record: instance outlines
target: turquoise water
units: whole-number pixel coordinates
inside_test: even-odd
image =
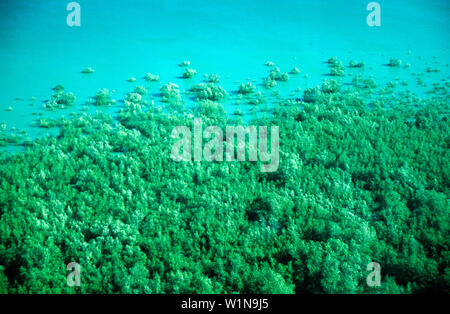
[[[26,130],[31,137],[48,132],[31,126],[39,113],[48,116],[68,115],[70,111],[77,110],[100,88],[115,89],[118,100],[135,85],[144,84],[142,77],[147,71],[161,76],[161,82],[152,84],[151,95],[158,97],[160,84],[175,82],[183,91],[202,80],[205,73],[220,73],[222,86],[227,90],[237,90],[237,83],[250,79],[259,84],[268,71],[265,62],[271,60],[285,72],[296,66],[303,72],[278,87],[283,94],[299,88],[320,84],[329,70],[325,62],[330,56],[338,56],[346,65],[350,59],[366,62],[365,73],[374,75],[376,82],[386,82],[395,78],[409,82],[411,89],[420,94],[422,88],[415,85],[416,78],[410,73],[423,73],[427,67],[440,68],[440,73],[425,73],[435,82],[448,77],[449,50],[448,19],[450,8],[450,1],[381,1],[381,27],[369,27],[366,23],[366,6],[369,1],[299,1],[295,0],[265,1],[228,0],[224,1],[146,1],[134,0],[126,1],[80,0],[81,12],[81,27],[69,27],[66,23],[68,1],[18,1],[0,2],[0,65],[3,75],[0,85],[0,122],[5,122],[8,126]],[[51,88],[57,84],[62,84],[77,97],[77,107],[67,110],[49,113],[41,107],[52,93]],[[181,80],[182,69],[177,66],[182,60],[191,60],[191,66],[200,73],[192,80]],[[411,64],[410,69],[397,69],[384,66],[392,56]],[[79,72],[86,67],[92,67],[97,71],[90,76]],[[231,100],[224,107],[231,112],[235,109]],[[125,82],[128,77],[137,77],[137,83]]]

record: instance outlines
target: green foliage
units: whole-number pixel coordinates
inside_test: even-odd
[[[141,94],[139,93],[134,92],[132,93],[128,93],[125,98],[125,102],[137,104],[141,103],[142,99],[143,99]]]
[[[64,88],[61,86],[56,86],[55,92],[48,101],[44,104],[44,108],[51,111],[59,109],[65,109],[69,107],[74,105],[76,98],[74,94],[70,92],[66,93],[64,92]]]
[[[151,82],[158,81],[160,80],[160,76],[159,75],[155,75],[150,73],[146,73],[146,76],[145,74],[144,78],[147,82]]]
[[[245,95],[250,94],[254,92],[256,88],[255,87],[251,82],[246,82],[248,83],[242,83],[240,84],[238,92],[241,94]]]
[[[95,105],[98,106],[109,106],[115,104],[115,101],[112,97],[113,92],[105,88],[101,89],[99,89],[95,97]]]
[[[391,58],[388,64],[388,66],[393,67],[399,67],[401,64],[402,62],[403,61],[397,58]]]
[[[330,76],[345,76],[345,67],[342,62],[337,59],[337,57],[332,57],[328,59],[328,64],[330,68]]]
[[[330,76],[345,76],[345,66],[340,62],[338,62],[331,67],[330,72]]]
[[[197,74],[197,71],[193,69],[187,68],[186,68],[184,73],[183,74],[183,78],[188,79],[192,78],[193,77]]]
[[[322,92],[325,93],[335,93],[339,91],[341,87],[339,83],[336,80],[332,79],[330,80],[324,80],[323,84],[322,85]]]
[[[192,63],[189,61],[183,61],[178,65],[181,67],[187,67]]]
[[[303,97],[304,101],[308,103],[315,102],[319,100],[321,96],[322,95],[321,90],[319,87],[315,87],[313,88],[309,88],[305,89]]]
[[[53,91],[58,92],[62,92],[66,89],[65,88],[63,85],[59,84],[52,88]]]
[[[365,78],[361,75],[356,75],[352,80],[352,85],[357,88],[364,89],[369,89],[376,88],[377,86],[373,78],[371,77]]]
[[[234,112],[234,115],[239,116],[244,116],[245,114],[242,110],[238,108],[238,110],[237,108]]]
[[[364,62],[358,62],[354,60],[351,60],[349,63],[349,67],[352,68],[363,68],[365,66]]]
[[[291,71],[290,70],[290,74],[294,74],[292,75],[299,74],[301,72],[300,69],[296,68],[298,67],[293,67]]]
[[[140,94],[142,96],[146,95],[148,91],[147,90],[144,86],[138,85],[140,86],[135,86],[134,91],[136,93]]]
[[[41,118],[36,122],[38,122],[38,126],[42,128],[51,128],[59,125],[59,122],[57,120],[48,118]]]
[[[208,82],[211,83],[217,83],[217,85],[220,81],[220,76],[217,74],[211,74],[209,75],[208,76]]]
[[[86,74],[91,74],[95,72],[95,70],[93,68],[89,67],[86,68],[81,71],[81,73]]]
[[[277,81],[288,81],[289,79],[289,74],[287,73],[282,73],[280,69],[277,67],[276,67],[272,69],[269,75],[270,79]]]
[[[275,88],[273,87],[277,86],[277,84],[276,80],[272,79],[270,76],[263,78],[263,84],[264,88],[268,89]]]
[[[340,62],[337,57],[333,56],[335,57],[330,57],[327,62],[329,62],[327,63],[331,66],[334,66],[338,64]]]
[[[169,83],[164,85],[161,89],[161,97],[163,102],[174,103],[179,103],[181,99],[181,98],[179,90],[179,86],[173,83]]]
[[[440,72],[440,70],[436,68],[427,67],[426,70],[426,72],[431,73],[435,73]]]

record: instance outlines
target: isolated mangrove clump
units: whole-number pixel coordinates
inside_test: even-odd
[[[65,88],[63,85],[59,84],[58,84],[52,88],[52,90],[58,93],[62,92],[66,89]]]
[[[136,82],[137,79],[135,77],[131,77],[126,80],[126,81],[131,83]]]
[[[59,121],[55,119],[47,118],[39,118],[37,121],[38,127],[45,128],[52,128],[60,125]]]
[[[192,78],[193,77],[197,74],[197,71],[193,69],[187,68],[186,68],[184,73],[183,74],[183,78],[188,79]]]
[[[81,71],[81,73],[86,74],[91,74],[95,72],[95,70],[93,68],[89,67],[86,68]]]
[[[430,67],[427,67],[426,70],[426,72],[430,73],[434,73],[432,72],[436,73],[440,71],[439,69]]]
[[[289,79],[289,74],[287,73],[282,73],[279,79],[281,81],[288,81]]]
[[[42,116],[41,125],[58,127],[58,135],[29,140],[19,131],[0,123],[0,145],[23,143],[25,149],[17,153],[0,153],[0,293],[154,293],[190,294],[343,293],[449,293],[450,272],[449,235],[450,120],[449,81],[433,84],[433,94],[417,96],[412,92],[395,90],[396,82],[375,89],[361,87],[365,78],[360,76],[355,87],[337,78],[328,78],[319,86],[304,89],[303,98],[296,95],[282,96],[275,90],[268,95],[252,91],[246,94],[239,93],[236,98],[243,101],[265,102],[264,113],[244,122],[244,116],[257,111],[257,106],[226,113],[221,103],[207,99],[196,101],[192,107],[173,109],[172,103],[157,101],[154,106],[144,106],[145,97],[135,92],[128,94],[116,118],[99,110],[95,114],[75,111],[69,119],[53,120]],[[226,162],[226,149],[214,151],[224,160],[176,161],[171,158],[173,148],[181,139],[172,136],[175,126],[187,126],[192,132],[195,118],[202,118],[203,149],[215,139],[222,145],[221,131],[230,126],[276,126],[279,130],[279,165],[275,172],[261,172],[262,159]],[[70,287],[67,283],[67,264],[73,260],[81,266],[81,287]],[[381,286],[369,287],[367,265],[375,261],[381,265]],[[178,86],[170,82],[161,88],[162,99],[182,101]],[[219,127],[208,137],[204,131],[211,126]]]
[[[218,85],[211,83],[199,83],[191,88],[191,90],[195,95],[198,99],[204,100],[206,99],[214,101],[219,101],[223,100],[226,96],[226,91],[219,85]]]
[[[19,144],[23,139],[24,136],[20,134],[14,133],[3,136],[4,135],[0,135],[0,146],[13,145]]]
[[[274,67],[275,65],[275,63],[271,61],[267,61],[265,64],[265,66],[270,67]]]
[[[8,131],[6,123],[0,123],[0,147],[7,146],[13,146],[20,145],[24,146],[26,141],[27,141],[31,138],[27,137],[27,133],[25,130],[21,130],[15,127],[11,127]],[[1,287],[0,285],[0,289],[1,291]]]
[[[140,85],[139,85],[134,87],[134,92],[140,94],[142,96],[146,95],[148,92],[148,91],[144,86]]]
[[[155,75],[150,73],[146,73],[146,76],[145,74],[144,79],[148,82],[155,82],[160,80],[160,76],[159,75]]]
[[[301,72],[300,69],[296,68],[298,67],[293,67],[290,72],[290,74],[295,75],[300,73]]]
[[[248,97],[246,97],[245,100],[248,105],[257,106],[267,101],[264,95],[259,91]]]
[[[264,88],[269,89],[273,88],[278,85],[277,84],[276,80],[274,79],[270,76],[263,78],[263,84]]]
[[[190,66],[191,62],[189,61],[183,61],[178,65],[181,67],[186,67]]]
[[[74,105],[76,99],[75,95],[71,92],[65,93],[63,88],[62,90],[59,90],[51,96],[50,100],[49,100],[44,104],[44,108],[49,109],[47,110],[65,109],[69,107]]]
[[[8,144],[7,140],[6,140],[8,135],[7,132],[7,127],[6,123],[1,123],[0,126],[0,147],[7,146]]]
[[[161,97],[163,102],[171,103],[174,102],[179,102],[181,99],[179,88],[179,86],[173,83],[168,83],[161,87]]]
[[[112,99],[113,92],[112,92],[105,88],[98,90],[96,95],[94,98],[94,102],[95,106],[108,106],[112,105],[116,103],[114,99]]]
[[[377,87],[375,80],[374,81],[373,77],[364,77],[361,75],[357,75],[353,77],[352,81],[352,85],[357,88],[364,89],[373,89]]]
[[[393,67],[398,67],[402,64],[402,60],[401,60],[397,58],[391,58],[388,64],[388,66]]]
[[[332,64],[332,65],[330,68],[330,76],[345,76],[345,67],[342,62],[338,61],[338,62]]]
[[[246,114],[239,108],[237,108],[234,112],[233,114],[236,116],[243,116]]]
[[[330,76],[345,76],[345,67],[343,63],[336,58],[338,57],[331,57],[327,61],[330,68]]]
[[[282,73],[280,69],[277,66],[270,71],[269,77],[274,80],[277,81],[288,81],[289,79],[289,74],[287,73]]]
[[[354,60],[351,60],[349,63],[349,67],[352,68],[363,68],[365,66],[364,62],[358,62]]]
[[[211,83],[219,83],[220,81],[220,76],[217,74],[210,74],[207,78],[208,82]]]
[[[136,92],[131,92],[133,93],[128,93],[125,98],[125,102],[136,104],[139,104],[143,100],[142,95]]]
[[[267,77],[263,78],[263,84],[264,88],[269,89],[273,88],[277,85],[277,81],[288,81],[289,79],[289,74],[287,73],[282,73],[280,69],[276,67],[272,69]]]
[[[251,82],[246,82],[248,83],[241,83],[239,87],[238,92],[239,93],[244,95],[253,93],[254,92],[256,88],[255,87]]]
[[[322,84],[322,85],[321,89],[323,93],[334,93],[339,92],[339,91],[341,87],[339,83],[335,80],[333,79],[329,80],[325,79]]]
[[[218,102],[207,99],[204,99],[199,101],[194,109],[195,112],[199,115],[203,117],[213,118],[226,114],[224,109],[222,105]]]

